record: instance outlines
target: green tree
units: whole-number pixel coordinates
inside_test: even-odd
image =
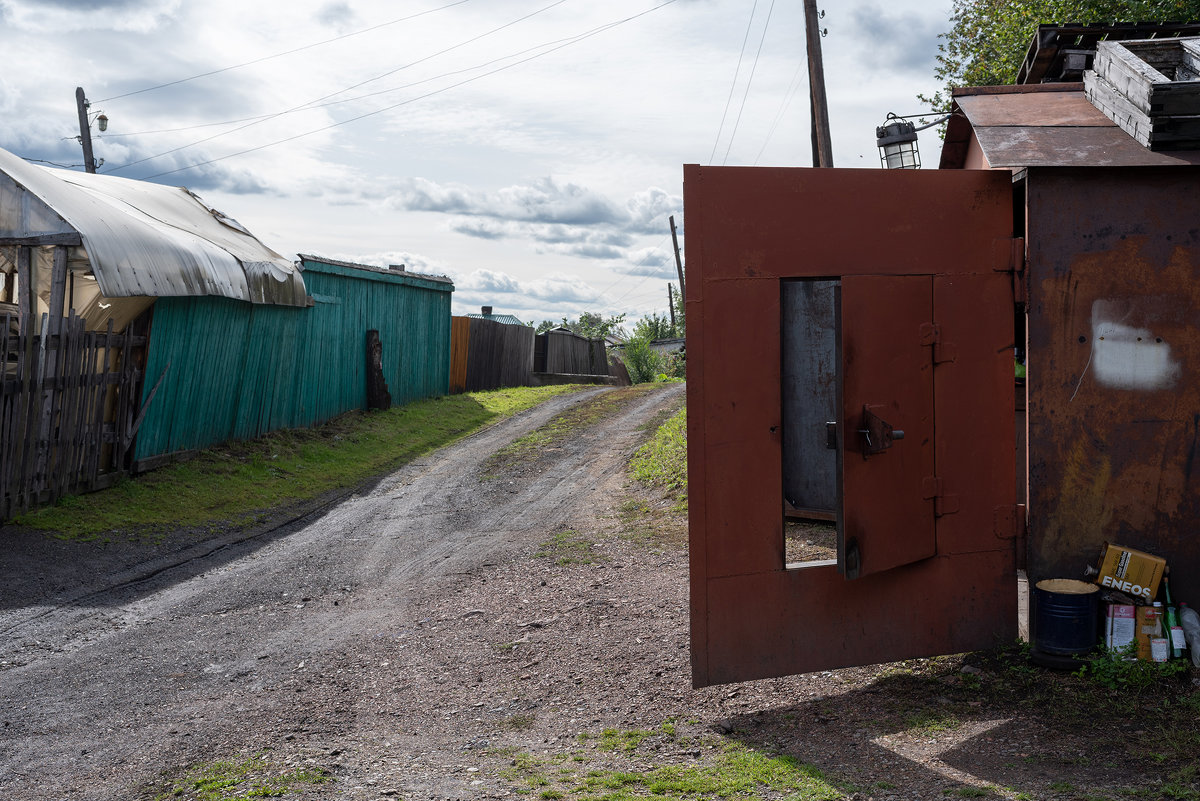
[[[536,326],[536,333],[540,334],[557,327],[564,327],[581,336],[589,338],[602,338],[610,334],[620,336],[624,335],[623,323],[626,317],[624,313],[607,317],[591,312],[582,312],[577,320],[564,317],[559,322],[544,320]]]
[[[951,88],[963,86],[1005,85],[1014,83],[1038,24],[1103,23],[1147,21],[1185,21],[1200,20],[1200,0],[1005,0],[954,0],[950,21],[951,29],[941,35],[935,75],[945,86],[932,96],[918,95],[919,100],[929,104],[937,111],[948,111],[951,103]]]
[[[675,334],[669,318],[665,315],[654,313],[648,317],[644,317],[635,324],[633,333],[634,337],[643,337],[649,340],[673,338]]]

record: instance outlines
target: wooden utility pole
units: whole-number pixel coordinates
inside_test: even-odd
[[[813,146],[813,167],[833,167],[833,161],[821,47],[821,36],[816,0],[804,0],[804,4],[812,116]]]
[[[88,102],[82,87],[76,87],[76,97],[80,129],[80,135],[79,139],[83,150],[85,170],[89,173],[96,173],[96,164],[93,154],[90,127],[88,116]]]
[[[672,335],[675,335],[676,322],[674,306],[673,291],[672,285],[668,282],[668,293],[671,327]]]
[[[683,268],[678,241],[674,217],[672,214],[669,219],[677,271],[681,289],[680,292],[681,298],[686,299]]]

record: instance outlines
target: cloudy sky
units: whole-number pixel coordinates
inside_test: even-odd
[[[454,312],[465,313],[486,304],[527,321],[577,316],[582,311],[638,317],[667,309],[667,282],[676,279],[668,217],[674,215],[683,235],[682,164],[810,166],[811,152],[802,2],[793,0],[297,0],[0,0],[0,42],[8,64],[0,74],[0,146],[22,157],[82,169],[74,89],[84,87],[94,116],[109,117],[107,133],[92,129],[101,173],[186,186],[287,256],[303,253],[380,266],[398,263],[455,279]],[[878,169],[874,130],[887,113],[919,113],[915,94],[932,92],[937,35],[947,29],[951,0],[826,0],[823,43],[835,165]],[[921,138],[927,161],[938,151],[935,133]]]

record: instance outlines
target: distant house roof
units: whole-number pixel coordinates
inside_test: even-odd
[[[108,298],[215,295],[257,303],[304,306],[308,298],[301,275],[295,264],[264,245],[236,221],[211,208],[186,189],[110,176],[37,166],[0,149],[0,236],[21,238],[76,233],[101,293]]]
[[[483,319],[503,324],[514,325],[524,325],[525,323],[515,316],[510,314],[491,314],[471,313],[465,316],[470,318]]]
[[[1038,166],[1098,167],[1133,166],[1177,166],[1200,165],[1200,151],[1155,152],[1143,147],[1088,101],[1081,83],[1050,83],[1035,85],[960,88],[953,91],[954,114],[948,123],[939,167],[952,169],[970,166],[1016,169]]]

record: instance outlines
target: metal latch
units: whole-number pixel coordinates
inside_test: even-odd
[[[862,452],[864,459],[873,454],[878,454],[892,447],[893,441],[904,439],[904,431],[896,429],[872,411],[870,406],[864,404],[862,415],[861,426],[857,431],[862,441]]]

